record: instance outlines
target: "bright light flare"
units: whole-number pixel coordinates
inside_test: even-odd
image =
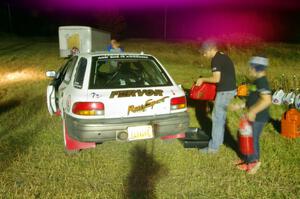
[[[28,78],[28,75],[21,72],[13,72],[15,73],[10,73],[5,76],[4,76],[8,81],[12,81],[26,79]]]
[[[36,69],[25,69],[23,70],[11,72],[5,72],[3,73],[5,74],[1,75],[2,77],[0,80],[0,85],[1,85],[18,82],[25,81],[34,81],[38,80],[45,79],[43,72],[35,70]]]

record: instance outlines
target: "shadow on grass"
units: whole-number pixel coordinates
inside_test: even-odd
[[[224,145],[232,149],[240,159],[241,158],[243,157],[241,153],[240,152],[238,143],[236,139],[232,136],[232,132],[229,129],[227,125],[225,125],[224,141]]]
[[[152,152],[151,154],[146,151],[146,146],[137,145],[132,149],[131,154],[131,170],[127,178],[125,198],[132,199],[141,199],[146,198],[153,199],[157,198],[155,195],[155,183],[162,173],[167,174],[167,172],[161,164],[154,159],[153,154],[153,147],[154,149],[153,140],[152,145]]]
[[[276,120],[272,118],[268,121],[272,124],[273,127],[277,132],[278,133],[282,132],[281,131],[281,120]]]
[[[213,106],[212,102],[202,101],[195,101],[195,112],[197,120],[200,125],[202,130],[211,138],[212,125],[212,121],[210,117],[209,118],[209,113],[210,115],[213,108]]]
[[[5,101],[7,102],[0,103],[0,115],[20,105],[21,103],[21,101],[20,100],[12,99],[14,100]]]
[[[16,111],[15,115],[19,114],[19,116],[12,119],[15,121],[11,121],[10,115],[7,113],[7,117],[8,122],[3,124],[0,134],[0,173],[5,171],[6,168],[10,167],[11,163],[17,158],[27,153],[28,149],[32,144],[36,136],[43,127],[44,129],[43,120],[39,114],[38,116],[39,112],[42,108],[42,106],[44,99],[43,95],[38,97],[34,98],[29,101],[23,101],[21,106],[26,106],[25,111],[29,112],[23,114]],[[10,106],[4,106],[7,108],[16,106],[20,103],[13,101]]]

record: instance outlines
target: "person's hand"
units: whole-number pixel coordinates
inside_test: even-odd
[[[256,114],[251,111],[249,111],[246,115],[249,121],[254,122],[256,117]]]
[[[203,82],[202,78],[198,78],[196,82],[196,86],[201,86]]]

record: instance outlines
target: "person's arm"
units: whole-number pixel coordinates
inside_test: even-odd
[[[267,108],[267,107],[271,105],[272,101],[271,99],[271,95],[269,94],[260,94],[260,98],[259,99],[255,104],[250,107],[249,108],[247,115],[248,119],[251,121],[255,121],[256,115],[260,112]]]
[[[199,86],[204,82],[212,83],[216,83],[220,82],[221,76],[221,72],[219,71],[215,71],[211,77],[201,77],[197,79],[196,85]]]

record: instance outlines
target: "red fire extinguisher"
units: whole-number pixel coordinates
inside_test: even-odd
[[[253,135],[253,131],[251,123],[247,118],[246,116],[242,116],[240,120],[239,126],[238,137],[240,152],[244,155],[250,155],[254,153]]]

